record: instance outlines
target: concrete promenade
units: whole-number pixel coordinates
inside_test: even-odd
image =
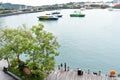
[[[0,80],[16,80],[14,79],[13,78],[2,71],[0,69]]]
[[[10,76],[7,74],[3,72],[3,67],[8,67],[7,61],[3,59],[1,60],[0,61],[0,80],[16,80],[14,79]]]
[[[43,11],[24,11],[22,12],[18,12],[10,13],[0,14],[0,17],[10,16],[15,15],[23,14],[32,13],[41,12]]]

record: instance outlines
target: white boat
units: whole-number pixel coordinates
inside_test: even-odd
[[[54,16],[58,17],[62,17],[64,15],[58,14],[54,14]]]
[[[109,11],[113,11],[113,8],[108,8]]]
[[[59,14],[55,14],[51,13],[50,15],[50,13],[46,13],[46,15],[47,15],[51,16],[49,15],[57,17],[62,17],[64,15]]]
[[[81,11],[84,11],[86,9],[84,8],[80,8]]]
[[[60,14],[60,12],[56,11],[57,12],[52,12],[52,14]]]

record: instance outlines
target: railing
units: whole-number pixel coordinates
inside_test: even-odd
[[[3,70],[5,73],[12,77],[16,80],[23,80],[17,76],[9,71],[8,72],[7,68],[4,67]]]

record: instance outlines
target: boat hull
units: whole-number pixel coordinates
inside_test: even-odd
[[[62,15],[57,15],[57,17],[62,17]]]
[[[38,17],[40,21],[41,20],[58,20],[58,18],[42,18]]]
[[[85,17],[85,14],[70,14],[70,17]]]
[[[54,12],[51,14],[60,14],[60,12]]]
[[[47,16],[42,16],[38,17],[39,19],[40,20],[58,20],[58,18],[57,17]]]

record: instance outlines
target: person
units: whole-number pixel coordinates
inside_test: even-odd
[[[101,71],[99,71],[98,73],[99,77],[101,75]]]
[[[4,72],[8,71],[8,67],[7,69],[4,65],[3,70]]]
[[[88,74],[90,74],[90,69],[88,69]]]
[[[67,71],[69,71],[69,65],[67,68]]]
[[[64,66],[65,70],[63,71],[66,71],[66,63],[64,63]]]
[[[60,70],[60,65],[58,65],[58,70]]]
[[[81,69],[78,68],[78,72],[77,70],[79,76],[80,74],[81,76]]]
[[[63,64],[61,62],[61,68],[60,68],[62,72],[63,70]]]
[[[63,67],[63,64],[61,62],[61,67]]]

